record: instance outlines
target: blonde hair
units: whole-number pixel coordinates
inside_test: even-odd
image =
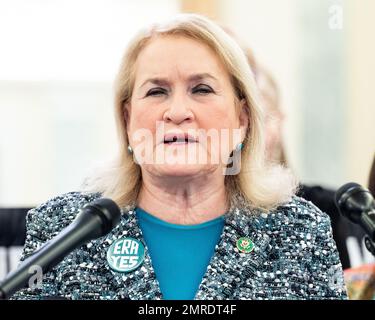
[[[154,24],[138,33],[130,43],[123,57],[117,77],[114,84],[115,94],[115,115],[119,139],[119,154],[117,159],[98,174],[87,179],[84,184],[84,191],[93,191],[100,192],[106,197],[112,198],[120,207],[135,206],[142,182],[140,167],[133,160],[132,155],[127,152],[128,142],[125,114],[125,104],[131,100],[135,76],[135,63],[139,54],[151,40],[157,36],[170,35],[186,36],[207,45],[216,53],[231,77],[232,84],[238,100],[246,99],[249,117],[249,124],[241,153],[241,171],[236,175],[225,175],[225,184],[229,201],[231,206],[237,206],[248,205],[252,207],[267,210],[275,207],[289,200],[296,190],[296,182],[292,173],[282,166],[267,165],[264,160],[264,148],[261,110],[257,101],[254,78],[245,54],[235,40],[216,24],[207,18],[196,14],[181,14],[166,22]]]

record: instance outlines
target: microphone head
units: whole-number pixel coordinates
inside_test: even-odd
[[[338,189],[335,195],[335,203],[341,214],[349,219],[354,223],[359,223],[362,213],[371,210],[374,206],[374,200],[371,193],[367,189],[356,183],[351,182],[344,185]]]
[[[117,204],[112,200],[108,198],[100,198],[88,204],[83,208],[83,212],[89,212],[99,217],[101,222],[101,227],[98,236],[100,237],[105,235],[111,231],[121,220],[121,211]]]

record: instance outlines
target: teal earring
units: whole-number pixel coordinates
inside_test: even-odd
[[[239,152],[240,151],[243,149],[243,143],[239,143],[239,145],[238,143],[235,149],[235,151]]]

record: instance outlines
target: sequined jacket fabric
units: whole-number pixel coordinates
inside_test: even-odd
[[[194,299],[200,300],[223,299],[347,299],[342,269],[332,234],[329,217],[312,204],[294,195],[290,202],[266,214],[252,210],[247,206],[231,208],[225,216],[225,225],[218,244]],[[120,224],[104,237],[89,242],[70,254],[50,272],[44,275],[41,287],[24,289],[15,294],[12,299],[39,299],[63,297],[69,299],[143,299],[163,299],[142,234],[133,207],[122,208],[122,218]],[[52,199],[34,209],[30,210],[27,216],[27,232],[26,241],[21,260],[25,259],[44,243],[55,236],[64,228],[70,224],[83,206],[100,197],[98,193],[85,194],[80,192],[71,192]],[[114,272],[108,265],[106,257],[107,250],[114,241],[124,237],[131,237],[141,241],[145,246],[146,253],[143,264],[135,270],[127,273]],[[249,253],[240,253],[235,244],[240,237],[248,237],[254,242],[254,250]]]

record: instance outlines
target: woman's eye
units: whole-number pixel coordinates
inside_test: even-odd
[[[210,86],[206,85],[199,85],[195,87],[194,87],[192,91],[192,93],[196,93],[204,95],[211,93],[213,93],[214,92],[212,88]]]
[[[151,89],[146,93],[146,97],[151,96],[160,96],[166,93],[167,91],[165,89],[161,88],[155,88]]]

